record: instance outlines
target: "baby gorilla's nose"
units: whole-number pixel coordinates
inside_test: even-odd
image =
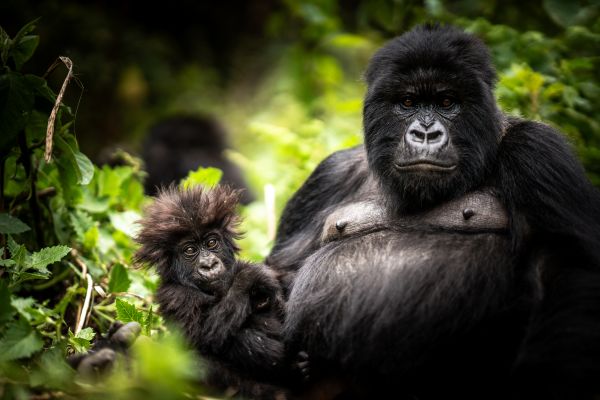
[[[212,259],[204,259],[200,260],[198,266],[200,270],[207,271],[211,271],[217,269],[220,265],[221,264],[219,260],[215,258],[210,258]]]

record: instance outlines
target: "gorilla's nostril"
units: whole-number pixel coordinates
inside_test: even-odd
[[[213,261],[204,262],[199,264],[200,269],[207,271],[213,270],[214,269],[218,266],[219,262],[217,260],[213,260]]]
[[[442,132],[438,130],[439,131],[435,131],[431,132],[428,134],[427,135],[428,142],[436,142],[441,140],[442,138],[443,133]]]
[[[425,141],[426,133],[421,131],[415,130],[414,129],[409,132],[409,135],[412,141],[419,142],[423,142]]]

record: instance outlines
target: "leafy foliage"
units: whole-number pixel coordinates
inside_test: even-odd
[[[199,383],[204,371],[201,361],[186,349],[180,336],[164,325],[153,299],[158,277],[150,270],[133,268],[132,259],[137,222],[147,201],[141,185],[145,174],[139,161],[127,154],[121,166],[95,166],[81,150],[74,132],[74,114],[68,106],[60,105],[55,121],[53,160],[47,164],[43,158],[49,116],[57,97],[44,77],[24,72],[23,67],[34,54],[39,42],[33,20],[12,37],[0,27],[0,303],[0,397],[23,398],[35,393],[51,398],[54,389],[76,398],[187,398],[206,393]],[[501,106],[511,114],[546,121],[561,129],[571,140],[595,184],[600,185],[600,125],[596,119],[600,97],[598,82],[600,31],[598,6],[549,0],[536,1],[532,12],[520,11],[529,6],[515,0],[479,2],[359,0],[349,12],[339,2],[324,0],[284,1],[281,9],[271,15],[267,29],[274,44],[261,57],[264,72],[234,83],[233,88],[218,87],[215,70],[191,63],[175,71],[156,56],[124,66],[115,90],[141,96],[152,83],[157,100],[123,110],[138,131],[166,113],[211,112],[227,116],[228,127],[237,134],[227,155],[243,169],[259,200],[242,208],[245,236],[241,244],[244,257],[259,261],[268,253],[273,237],[268,221],[275,221],[287,200],[319,162],[331,152],[361,143],[361,104],[365,89],[361,75],[370,56],[385,40],[417,23],[432,19],[457,24],[481,37],[490,47],[499,75],[496,95]],[[140,322],[144,336],[133,345],[131,362],[119,364],[112,375],[94,385],[79,381],[65,360],[68,353],[88,351],[114,320]],[[180,183],[185,187],[198,184],[212,186],[219,182],[222,172],[213,168],[199,168]],[[156,44],[138,36],[134,45],[146,56]],[[274,191],[274,208],[269,204]]]

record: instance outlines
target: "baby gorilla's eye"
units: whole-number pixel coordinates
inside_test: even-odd
[[[188,256],[192,256],[196,254],[197,250],[194,246],[189,245],[187,246],[186,246],[184,250],[184,254]]]
[[[217,239],[213,238],[209,239],[205,242],[205,244],[206,248],[212,250],[216,249],[218,247],[219,243]]]

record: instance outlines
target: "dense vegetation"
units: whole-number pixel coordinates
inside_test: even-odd
[[[35,20],[16,32],[0,31],[0,398],[58,397],[169,398],[202,396],[202,364],[187,351],[178,335],[164,325],[152,300],[157,281],[152,271],[132,267],[136,222],[148,200],[143,191],[144,170],[138,159],[125,154],[123,167],[95,166],[79,147],[74,128],[77,104],[60,104],[62,84],[75,89],[81,83],[68,58],[59,58],[48,73],[26,71],[39,43]],[[600,66],[600,21],[599,6],[546,0],[534,14],[514,14],[515,6],[492,1],[474,11],[486,18],[475,18],[468,12],[470,1],[457,2],[452,8],[441,1],[410,2],[356,1],[354,16],[350,19],[335,1],[288,1],[269,17],[268,29],[277,40],[262,57],[268,60],[268,72],[252,83],[251,95],[223,89],[214,83],[214,71],[193,63],[177,69],[162,86],[153,85],[158,67],[149,68],[147,78],[140,78],[140,65],[125,65],[118,90],[133,98],[145,84],[160,94],[161,101],[135,108],[123,126],[137,126],[129,139],[134,140],[153,118],[177,112],[211,112],[225,116],[229,128],[236,133],[228,156],[240,165],[260,200],[243,208],[245,237],[242,244],[244,257],[259,261],[267,254],[273,234],[267,226],[280,212],[285,202],[321,159],[335,150],[360,143],[363,85],[360,76],[371,53],[388,38],[417,22],[431,20],[452,22],[481,37],[491,48],[500,77],[496,93],[502,108],[512,114],[545,121],[559,127],[572,141],[593,182],[600,186],[600,124],[597,120],[600,92],[596,72]],[[143,337],[133,346],[131,363],[121,363],[106,381],[93,384],[78,378],[64,360],[67,354],[88,350],[95,337],[106,331],[114,320],[141,322]],[[215,184],[220,173],[209,168],[191,172],[185,184]],[[266,185],[274,186],[275,207],[266,207],[261,195]],[[62,74],[58,85],[47,77]],[[78,137],[87,135],[80,127]]]

